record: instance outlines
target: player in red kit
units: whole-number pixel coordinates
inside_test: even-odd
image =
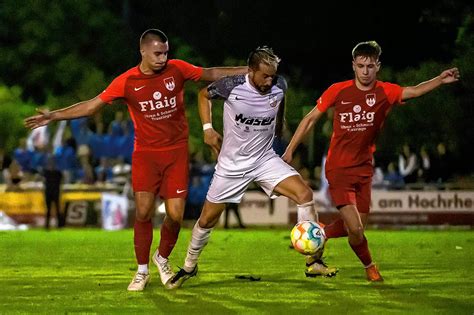
[[[366,269],[366,273],[368,281],[384,281],[372,259],[364,232],[368,217],[371,199],[371,184],[373,172],[372,161],[375,141],[392,106],[425,94],[442,85],[458,81],[460,76],[457,68],[452,68],[444,71],[439,75],[415,86],[403,87],[395,84],[378,81],[377,74],[380,68],[380,61],[381,47],[374,41],[357,43],[352,52],[352,67],[355,74],[355,79],[333,84],[325,91],[317,101],[315,108],[302,119],[285,152],[283,158],[287,163],[291,162],[295,150],[307,133],[313,128],[315,124],[330,107],[334,107],[333,124],[333,133],[331,139],[326,162],[326,174],[329,184],[329,190],[334,204],[341,214],[341,218],[326,226],[325,230],[327,238],[334,238],[348,236],[349,245],[358,257]]]
[[[139,65],[130,69],[117,77],[102,93],[92,99],[50,112],[38,110],[39,114],[25,119],[25,126],[33,129],[47,124],[52,121],[77,118],[94,114],[104,106],[117,99],[126,101],[135,129],[134,150],[132,160],[132,180],[136,209],[134,228],[134,244],[138,270],[128,288],[129,291],[142,291],[150,280],[148,266],[153,234],[152,218],[155,212],[155,200],[157,195],[164,201],[166,208],[166,215],[161,228],[160,244],[152,258],[158,268],[162,282],[166,287],[169,280],[174,274],[168,262],[168,258],[176,243],[183,218],[188,184],[188,124],[185,116],[184,93],[184,83],[189,80],[213,81],[225,76],[247,73],[247,67],[226,67],[206,68],[198,67],[181,60],[174,59],[168,60],[169,46],[167,36],[159,29],[148,29],[140,36],[140,44],[141,61]]]

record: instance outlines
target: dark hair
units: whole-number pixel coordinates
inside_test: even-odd
[[[251,52],[250,53],[247,62],[248,67],[252,69],[258,69],[260,63],[264,63],[268,65],[274,65],[276,68],[281,60],[273,51],[273,49],[267,46],[259,46]]]
[[[148,41],[150,39],[154,39],[158,38],[162,43],[166,43],[168,41],[168,37],[166,36],[164,32],[158,29],[146,29],[148,30],[144,31],[140,37],[140,46],[144,43]]]
[[[353,48],[352,53],[353,60],[355,60],[358,56],[362,56],[372,58],[376,60],[378,60],[382,52],[382,50],[378,43],[375,41],[364,41],[366,42],[361,42],[359,43]]]

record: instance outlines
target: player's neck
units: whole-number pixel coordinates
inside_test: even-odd
[[[375,87],[376,83],[376,80],[375,80],[369,84],[362,84],[357,78],[355,79],[354,79],[356,87],[360,90],[363,91],[367,91],[371,90]]]
[[[144,65],[143,63],[140,63],[139,66],[140,71],[144,74],[149,75],[153,74],[153,70],[152,70]]]
[[[139,64],[139,68],[142,73],[146,75],[151,75],[156,74],[162,71],[164,69],[161,69],[157,71],[154,70],[149,67],[142,62],[142,63]]]

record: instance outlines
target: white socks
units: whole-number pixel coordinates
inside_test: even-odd
[[[139,264],[138,267],[138,273],[144,274],[148,274],[149,273],[148,266],[147,264]]]
[[[212,228],[206,229],[199,226],[197,221],[192,231],[192,238],[188,248],[187,254],[183,268],[187,272],[193,271],[197,263],[199,256],[201,252],[208,242]]]
[[[297,205],[297,222],[305,221],[306,220],[318,222],[318,215],[314,209],[314,201],[311,201],[300,205]]]

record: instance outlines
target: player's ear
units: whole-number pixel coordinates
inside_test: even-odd
[[[356,67],[354,59],[352,62],[352,68],[355,73],[356,71]]]
[[[377,73],[379,71],[381,66],[381,62],[379,61],[377,61],[376,65],[377,69]]]
[[[248,71],[249,79],[253,80],[255,72],[254,69],[253,70],[250,66],[248,69]]]

